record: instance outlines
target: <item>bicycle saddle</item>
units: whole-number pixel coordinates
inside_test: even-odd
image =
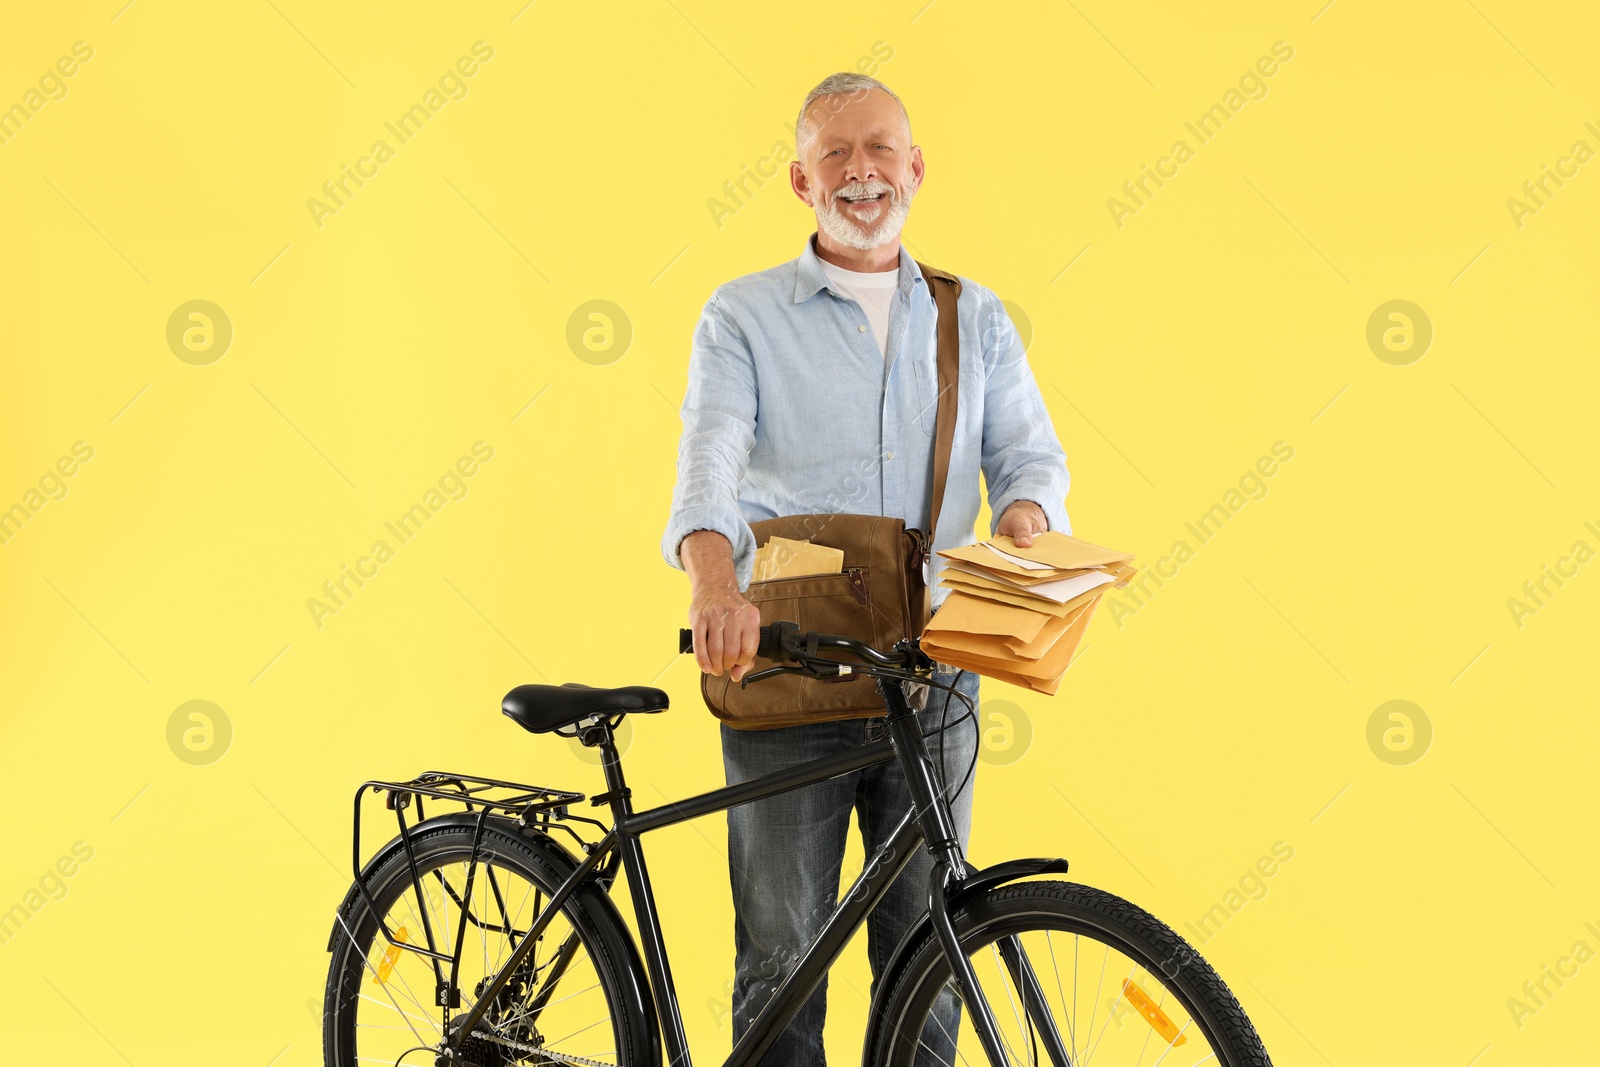
[[[527,684],[516,687],[505,696],[502,703],[502,713],[530,732],[543,733],[574,724],[592,715],[616,713],[655,713],[669,708],[669,698],[663,690],[645,686],[629,686],[617,688],[597,688],[575,683],[559,685]]]

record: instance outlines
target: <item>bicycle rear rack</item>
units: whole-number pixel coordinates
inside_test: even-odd
[[[484,827],[491,814],[512,818],[523,827],[543,832],[564,831],[585,853],[593,847],[570,823],[587,823],[605,832],[603,822],[570,813],[569,806],[586,799],[583,793],[533,786],[497,779],[430,770],[409,781],[366,780],[356,790],[353,806],[352,858],[355,887],[389,945],[395,950],[412,951],[430,959],[436,976],[438,1005],[456,1009],[461,1001],[456,982],[460,956],[438,952],[429,909],[418,872],[413,834],[427,818],[424,799],[462,805],[466,814],[476,816],[472,850],[463,889],[459,894],[438,871],[432,873],[457,907],[460,921],[455,943],[460,946],[467,922],[485,930],[506,934],[514,942],[526,932],[475,916],[470,903]],[[362,874],[361,823],[362,800],[369,792],[385,794],[384,807],[395,812],[426,944],[417,944],[390,930]],[[415,814],[409,825],[405,814],[415,797]],[[399,954],[384,953],[389,967]],[[450,963],[448,980],[441,964]]]

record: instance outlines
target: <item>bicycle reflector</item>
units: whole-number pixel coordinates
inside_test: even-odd
[[[402,950],[399,944],[391,944],[386,949],[377,967],[373,983],[381,985],[386,983]],[[395,935],[395,941],[401,943],[409,943],[407,928],[403,925],[397,928]]]
[[[1125,979],[1122,984],[1123,996],[1134,1008],[1170,1046],[1185,1044],[1188,1038],[1181,1033],[1171,1020],[1137,983]]]

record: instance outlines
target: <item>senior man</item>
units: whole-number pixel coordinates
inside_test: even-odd
[[[926,170],[902,102],[883,83],[863,75],[840,72],[808,92],[798,116],[790,185],[818,225],[799,258],[721,285],[705,304],[693,337],[674,497],[662,545],[667,561],[689,573],[695,656],[702,671],[743,678],[758,645],[759,612],[746,598],[756,547],[749,522],[778,516],[820,512],[882,514],[926,530],[931,510],[931,473],[937,395],[935,299],[899,237]],[[735,915],[734,1040],[738,1040],[818,931],[837,901],[850,814],[854,811],[869,856],[911,806],[899,763],[892,762],[731,809],[729,816],[730,871]],[[959,414],[935,550],[971,543],[980,506],[979,473],[985,478],[995,531],[1026,547],[1034,534],[1052,529],[1068,532],[1066,460],[1011,322],[993,292],[964,277],[957,307],[960,339]],[[757,731],[720,727],[726,775],[730,784],[878,738],[883,719],[860,718]],[[868,950],[875,986],[901,936],[925,909],[931,855],[921,848],[868,920]],[[950,803],[963,848],[968,841],[977,728],[970,719],[931,747],[950,787],[965,782]],[[825,980],[761,1062],[782,1065],[822,1065]],[[927,1029],[926,1061],[948,1062],[960,1007],[948,992]],[[942,666],[933,678],[977,701],[978,676]],[[920,717],[925,731],[938,727],[950,693],[935,689]],[[981,227],[988,212],[977,204],[968,218]]]

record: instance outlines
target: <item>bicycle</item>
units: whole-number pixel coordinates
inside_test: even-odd
[[[501,711],[530,732],[573,737],[600,751],[606,789],[589,803],[609,808],[612,825],[572,812],[584,793],[434,771],[408,781],[364,781],[355,794],[352,885],[336,913],[325,997],[324,1048],[328,1067],[433,1061],[436,1067],[482,1067],[505,1064],[690,1067],[691,1059],[640,837],[647,832],[898,758],[915,805],[864,869],[727,1058],[723,1067],[754,1065],[798,1011],[913,854],[926,843],[935,858],[927,911],[902,940],[874,988],[862,1063],[906,1067],[919,1062],[1091,1064],[1196,1064],[1271,1067],[1249,1018],[1218,975],[1181,936],[1141,908],[1093,887],[1040,876],[1066,873],[1064,858],[1016,859],[977,869],[963,855],[926,741],[945,729],[923,732],[904,692],[907,681],[948,689],[974,710],[965,696],[931,679],[935,665],[912,638],[884,652],[846,637],[808,632],[781,621],[761,630],[760,654],[775,665],[745,677],[746,685],[783,672],[825,678],[856,672],[872,676],[885,702],[887,735],[852,749],[644,811],[634,809],[613,736],[624,715],[666,711],[668,695],[648,686],[521,685],[506,696]],[[382,793],[400,833],[362,865],[360,835],[363,798]],[[610,896],[619,869],[625,877],[639,932],[637,943]],[[956,1034],[945,1032],[932,1006],[948,990],[962,1005]],[[429,816],[424,801],[463,808]],[[683,630],[679,652],[690,651],[689,631]]]

